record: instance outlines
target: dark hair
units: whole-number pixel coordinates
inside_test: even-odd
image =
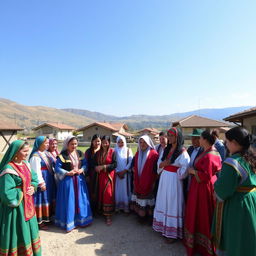
[[[109,141],[110,144],[110,136],[105,135],[101,137],[101,140],[105,140]]]
[[[166,136],[167,134],[167,132],[165,131],[161,131],[159,134],[159,136]]]
[[[101,139],[100,135],[98,134],[94,134],[91,140],[90,149],[93,150],[93,141],[96,139]]]
[[[178,156],[182,153],[183,149],[184,140],[183,135],[180,129],[177,128],[177,146],[171,157],[171,162],[169,163],[174,163],[174,162]],[[164,151],[162,159],[162,161],[164,161],[169,153],[171,149],[172,145],[173,144],[169,144],[169,141],[167,145],[167,146]]]
[[[211,145],[213,145],[215,143],[215,139],[213,135],[207,130],[206,130],[201,133],[201,137],[206,140],[207,140],[207,142]]]
[[[254,170],[255,173],[256,171],[256,151],[255,153],[252,149],[254,146],[255,148],[256,138],[254,135],[250,135],[248,131],[245,128],[241,127],[234,127],[225,133],[226,138],[230,141],[235,140],[242,148],[241,152],[239,152],[244,158],[251,166]]]
[[[213,135],[215,137],[219,138],[219,130],[218,129],[214,129],[211,133],[211,135]]]

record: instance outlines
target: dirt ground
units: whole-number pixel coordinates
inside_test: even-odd
[[[93,224],[85,228],[78,228],[69,233],[67,233],[53,225],[49,226],[49,230],[45,231],[40,231],[42,246],[42,256],[49,256],[113,256],[185,256],[185,250],[180,240],[172,244],[166,244],[164,239],[161,234],[153,231],[151,226],[147,224],[141,224],[137,221],[137,217],[134,215],[117,214],[113,216],[113,222],[112,226],[106,226],[102,217],[98,217],[94,219]]]

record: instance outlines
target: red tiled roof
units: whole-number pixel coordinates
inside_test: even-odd
[[[139,133],[141,133],[146,132],[146,131],[151,133],[154,134],[159,134],[160,132],[160,131],[154,128],[145,128],[139,131]]]
[[[256,107],[254,107],[249,109],[248,109],[237,113],[229,116],[229,117],[224,118],[225,121],[236,122],[240,122],[245,118],[251,116],[256,116]]]
[[[186,117],[178,121],[173,122],[172,125],[172,126],[176,126],[180,125],[180,126],[185,128],[186,126],[187,128],[194,127],[199,127],[197,128],[206,127],[229,127],[230,125],[224,122],[219,121],[203,117],[195,115],[191,115],[191,116]]]
[[[0,130],[18,130],[16,131],[20,130],[24,130],[24,129],[13,123],[12,123],[5,121],[1,121],[0,124]]]
[[[51,122],[42,124],[41,125],[34,128],[33,129],[33,130],[37,130],[44,126],[48,126],[56,128],[62,130],[75,130],[75,128],[71,126],[65,124],[59,123],[54,123]]]
[[[101,122],[95,122],[93,123],[88,125],[84,127],[78,129],[77,131],[81,131],[89,128],[93,126],[99,126],[104,127],[110,130],[115,132],[119,132],[120,130],[125,124],[121,123],[109,123],[103,122],[105,123]]]

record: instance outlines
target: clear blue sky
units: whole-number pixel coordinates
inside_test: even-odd
[[[121,116],[133,114],[169,114],[203,108],[216,108],[236,106],[256,105],[256,1],[226,0],[68,0],[34,0],[16,1],[0,1],[0,97],[7,98],[26,105],[40,105],[61,108],[72,107]]]

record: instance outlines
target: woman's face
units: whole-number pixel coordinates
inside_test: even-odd
[[[124,143],[122,139],[120,139],[117,144],[118,144],[118,147],[122,148],[124,145]]]
[[[167,136],[169,144],[175,144],[177,139],[175,135],[171,133],[167,133]]]
[[[234,140],[231,141],[226,138],[226,145],[231,154],[233,154],[237,152],[240,152],[242,149],[242,147]]]
[[[67,148],[69,152],[73,152],[75,149],[76,151],[76,149],[78,145],[78,143],[76,139],[71,140],[68,144],[68,147]]]
[[[104,150],[108,149],[109,145],[110,145],[109,141],[104,139],[103,141],[102,139],[102,146]]]
[[[101,146],[101,142],[100,138],[97,138],[93,140],[92,145],[93,143],[93,148],[96,149],[100,147]]]
[[[27,156],[28,158],[29,152],[29,145],[25,145],[22,149],[18,151],[15,157],[16,157],[18,163],[19,162],[23,160],[26,160]]]
[[[139,141],[140,149],[143,151],[147,150],[148,146],[148,145],[145,141],[145,140],[141,138]]]
[[[49,151],[52,151],[50,152],[57,150],[57,148],[58,144],[56,140],[54,140],[49,146]]]
[[[48,150],[49,146],[49,139],[47,139],[40,145],[39,150],[42,151]]]
[[[205,143],[206,140],[201,136],[200,135],[199,143],[201,147],[205,148],[205,145],[206,141]]]

